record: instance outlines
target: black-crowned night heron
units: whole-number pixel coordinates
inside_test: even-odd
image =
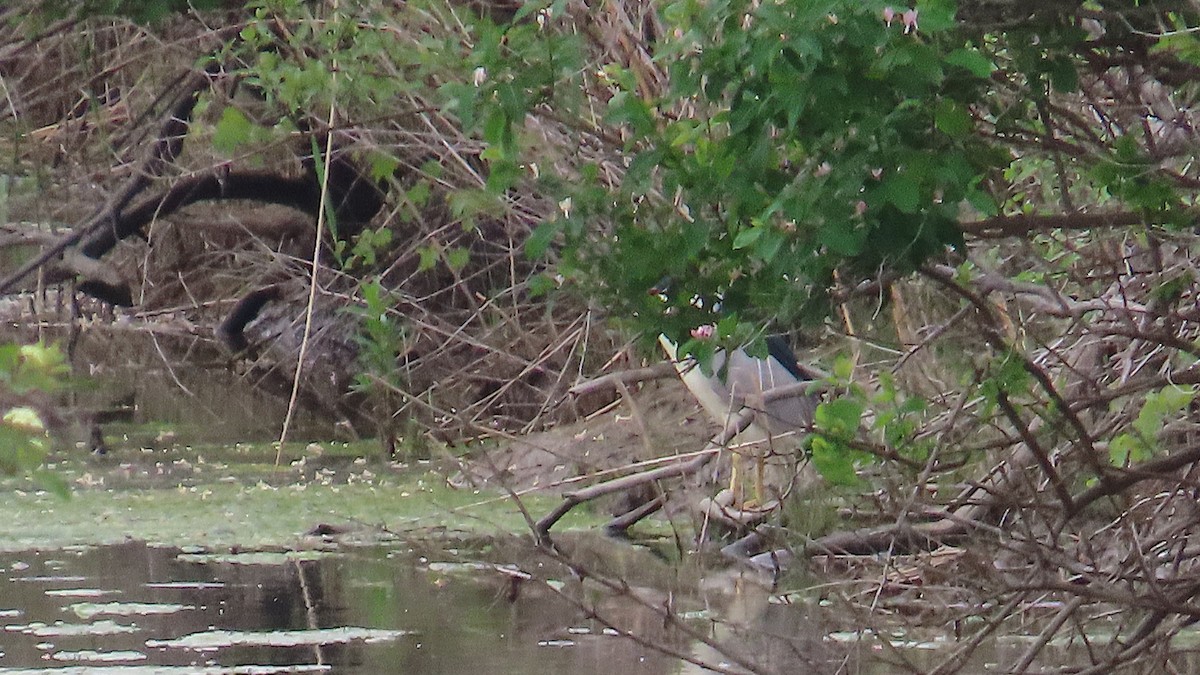
[[[738,510],[763,509],[768,506],[764,491],[765,473],[768,456],[786,459],[794,453],[777,451],[777,447],[781,442],[794,451],[812,422],[819,400],[818,395],[793,386],[813,380],[800,366],[794,353],[781,336],[766,337],[768,355],[758,359],[739,347],[728,358],[725,350],[716,351],[708,373],[691,358],[680,358],[676,344],[664,335],[659,335],[659,342],[676,367],[684,383],[709,414],[720,424],[725,424],[745,407],[755,412],[753,422],[734,439],[730,488],[733,507]],[[754,458],[753,501],[746,500],[741,457],[748,454]],[[712,326],[703,326],[693,330],[693,338],[705,339],[711,336]],[[662,296],[668,286],[666,279],[652,290],[652,294]],[[783,387],[796,390],[781,396],[763,396]],[[782,497],[782,492],[773,496]]]

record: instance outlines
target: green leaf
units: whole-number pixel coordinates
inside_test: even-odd
[[[517,185],[524,175],[524,171],[518,163],[505,158],[493,158],[490,162],[486,185],[487,191],[497,195],[501,195]],[[486,151],[481,154],[481,159]]]
[[[606,118],[612,124],[629,124],[635,135],[640,136],[648,134],[654,130],[654,124],[649,107],[637,96],[627,91],[619,91],[609,100],[609,108]]]
[[[1138,416],[1132,423],[1134,429],[1146,443],[1152,444],[1168,418],[1178,418],[1195,397],[1197,392],[1195,388],[1187,388],[1176,386],[1170,386],[1161,390],[1147,394],[1142,408]]]
[[[990,377],[985,383],[994,383],[997,388],[996,392],[1002,391],[1010,395],[1027,393],[1031,386],[1031,376],[1026,368],[1023,359],[1018,355],[1010,352],[997,362],[995,358],[990,365]]]
[[[543,296],[557,288],[557,282],[551,274],[547,273],[542,273],[536,275],[529,279],[528,286],[530,296],[535,298]]]
[[[629,190],[639,192],[650,189],[653,184],[652,177],[663,161],[664,154],[662,150],[657,149],[639,152],[631,161],[625,175],[624,180]]]
[[[530,235],[525,241],[525,253],[528,258],[535,259],[543,257],[555,237],[562,229],[561,220],[543,221]]]
[[[1047,70],[1050,77],[1051,85],[1055,91],[1062,93],[1070,93],[1076,90],[1079,85],[1078,73],[1074,63],[1067,56],[1060,56],[1051,60],[1047,65]]]
[[[957,6],[956,0],[918,0],[916,4],[919,22],[919,32],[931,34],[945,31],[954,28],[956,24],[955,17]]]
[[[494,215],[503,207],[497,196],[485,190],[477,189],[461,189],[453,192],[448,196],[448,201],[451,212],[457,217],[463,220],[465,226],[469,226],[477,215]]]
[[[862,252],[866,241],[866,231],[855,227],[850,221],[843,221],[824,226],[818,231],[817,236],[819,242],[835,254],[848,257],[855,256]]]
[[[406,192],[406,199],[414,206],[420,207],[425,205],[431,195],[431,187],[429,181],[425,180],[421,180]]]
[[[884,186],[885,196],[896,208],[905,213],[916,213],[920,199],[920,191],[918,183],[905,173],[898,173],[887,180]]]
[[[495,153],[502,153],[497,156],[504,157],[512,145],[513,139],[511,123],[507,114],[502,109],[494,109],[485,121],[483,132],[484,140],[490,144],[489,150]]]
[[[837,380],[845,382],[850,380],[854,370],[855,364],[854,360],[848,356],[843,354],[838,356],[834,362],[832,371],[834,376]]]
[[[832,485],[851,487],[859,484],[860,480],[856,473],[852,455],[840,444],[832,442],[816,435],[811,441],[812,462],[822,477]]]
[[[478,122],[479,103],[478,99],[479,89],[469,83],[457,82],[449,82],[438,89],[442,99],[444,108],[455,113],[463,129],[474,129]]]
[[[763,233],[763,227],[757,226],[744,228],[735,236],[732,247],[736,250],[745,248],[753,244]]]
[[[1144,460],[1149,458],[1150,454],[1149,450],[1145,443],[1132,434],[1125,433],[1114,437],[1109,444],[1109,454],[1111,464],[1118,467],[1126,467],[1133,463]]]
[[[841,398],[819,404],[814,417],[815,426],[821,431],[830,436],[847,439],[852,438],[857,434],[864,408],[861,402],[845,398]]]
[[[462,270],[469,263],[471,255],[469,248],[459,247],[455,247],[448,250],[446,254],[447,263],[451,269],[457,272]]]
[[[222,115],[215,128],[212,143],[217,150],[227,155],[233,154],[238,147],[248,142],[250,138],[253,126],[249,119],[239,110],[229,105],[222,111]]]
[[[984,192],[977,189],[972,189],[967,191],[966,196],[966,201],[973,207],[985,216],[992,217],[998,215],[999,210],[994,200],[991,196]]]
[[[1195,65],[1200,64],[1200,43],[1189,30],[1176,31],[1159,38],[1157,42],[1151,49],[1152,53],[1167,51],[1173,52],[1180,60]]]
[[[782,247],[785,241],[785,237],[781,231],[772,227],[766,227],[763,236],[759,237],[754,248],[754,252],[758,259],[766,263],[772,262]]]
[[[972,128],[972,119],[968,111],[956,102],[950,99],[943,99],[938,105],[935,115],[935,126],[944,133],[952,138],[962,138],[968,135]]]
[[[418,266],[418,271],[426,271],[431,269],[435,266],[439,257],[437,248],[431,245],[418,248],[417,251],[419,259]]]
[[[546,2],[523,2],[517,10],[512,19],[512,23],[517,23],[526,17],[545,8],[547,4]]]
[[[394,175],[399,166],[399,160],[391,154],[380,152],[374,152],[369,156],[370,170],[370,175],[373,180],[377,181],[385,179]]]
[[[961,48],[950,52],[945,58],[946,63],[963,68],[979,78],[987,78],[996,68],[993,62],[981,53],[977,48]]]

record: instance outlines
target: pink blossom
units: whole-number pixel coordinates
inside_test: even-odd
[[[822,163],[815,169],[814,174],[817,177],[822,177],[828,175],[832,172],[832,167],[830,163],[826,161]]]
[[[918,10],[914,8],[904,12],[902,16],[902,20],[904,27],[904,33],[907,34],[918,30]]]
[[[882,15],[886,26],[890,27],[896,15],[896,11],[890,6],[886,6],[882,11]]]
[[[857,216],[862,216],[867,211],[868,207],[867,203],[863,200],[859,200],[855,205],[854,211]]]
[[[711,324],[706,324],[693,328],[690,332],[692,338],[699,340],[708,340],[712,338],[715,333],[715,326]]]
[[[880,180],[883,173],[883,167],[878,167],[871,170],[871,176],[876,180]]]

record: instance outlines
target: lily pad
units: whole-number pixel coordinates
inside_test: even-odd
[[[139,628],[129,625],[119,624],[110,620],[103,620],[97,622],[85,624],[78,624],[59,622],[49,625],[38,622],[22,625],[9,625],[4,627],[5,631],[22,633],[40,637],[98,636],[103,635],[112,635],[126,633],[136,633]]]
[[[125,616],[171,614],[194,609],[192,605],[186,605],[166,603],[131,603],[111,602],[109,603],[75,603],[66,608],[81,618],[87,619],[99,615],[110,615]]]
[[[146,645],[151,648],[210,650],[238,646],[294,647],[349,643],[359,641],[370,643],[394,640],[414,633],[410,631],[377,629],[356,627],[340,627],[323,629],[280,631],[243,631],[213,630],[195,633],[171,640],[147,640]]]
[[[57,652],[50,655],[51,659],[59,661],[99,663],[111,663],[144,660],[148,657],[143,653],[134,651],[105,651],[83,650],[81,651],[69,651]]]

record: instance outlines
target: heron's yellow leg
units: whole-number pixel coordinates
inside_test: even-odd
[[[750,450],[743,448],[739,450],[731,450],[731,472],[729,489],[733,496],[733,506],[740,510],[745,510],[757,508],[766,503],[766,487],[765,469],[766,459],[760,450]],[[743,452],[753,452],[753,470],[748,467]],[[751,490],[747,490],[747,483],[750,483]]]
[[[733,495],[733,503],[737,508],[741,508],[744,496],[744,492],[742,484],[741,467],[741,454],[736,450],[731,450],[731,461],[730,490]]]
[[[764,496],[765,468],[765,459],[762,450],[756,450],[755,455],[755,476],[754,487],[756,504],[761,505],[765,504]]]

